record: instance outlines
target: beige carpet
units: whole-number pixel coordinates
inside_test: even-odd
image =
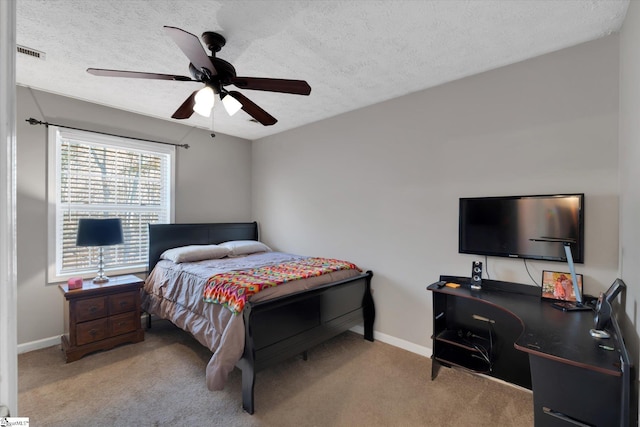
[[[165,321],[154,321],[152,329],[146,331],[145,342],[121,346],[109,351],[96,353],[67,365],[58,346],[19,355],[19,416],[29,417],[32,426],[377,426],[533,426],[533,401],[531,393],[456,369],[442,368],[436,381],[430,381],[431,360],[380,342],[370,343],[355,333],[347,332],[320,346],[309,350],[307,361],[295,358],[258,373],[255,387],[256,405],[255,415],[247,415],[241,408],[241,372],[233,370],[224,391],[210,392],[206,387],[203,374],[211,353],[185,333]]]

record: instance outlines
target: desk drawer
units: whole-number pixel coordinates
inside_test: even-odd
[[[76,326],[76,335],[77,345],[83,345],[104,339],[109,336],[108,325],[108,318],[81,323]]]
[[[81,322],[106,317],[108,313],[107,308],[107,296],[103,297],[99,297],[79,300],[75,302],[76,321]]]
[[[621,426],[620,403],[622,399],[622,393],[621,376],[609,375],[540,356],[530,355],[531,370],[533,382],[534,416],[537,426],[568,426],[572,425],[597,426]]]
[[[110,336],[115,336],[134,331],[140,327],[140,318],[136,316],[136,312],[129,312],[131,313],[120,314],[109,318],[109,326]]]
[[[112,314],[122,313],[131,311],[135,311],[136,307],[136,302],[137,292],[127,292],[122,294],[113,295],[109,297],[109,313]]]

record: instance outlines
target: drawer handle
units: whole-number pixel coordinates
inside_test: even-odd
[[[89,333],[92,337],[96,337],[94,336],[96,335],[98,331],[95,329],[91,329],[89,332]]]
[[[124,307],[128,305],[128,302],[126,301],[121,301],[120,303],[120,307]]]
[[[127,322],[120,321],[118,324],[119,327],[121,327],[127,324],[125,323]]]
[[[559,419],[572,424],[579,426],[588,427],[588,425],[583,423],[572,417],[563,413],[554,410],[546,407],[543,407],[543,413]]]
[[[98,307],[96,306],[92,306],[89,308],[89,312],[93,314],[94,313],[98,311]]]

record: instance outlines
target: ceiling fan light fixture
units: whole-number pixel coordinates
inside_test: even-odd
[[[206,86],[198,91],[195,96],[195,104],[193,108],[193,111],[204,117],[210,117],[211,112],[214,105],[214,92],[212,88],[208,86]]]
[[[185,55],[189,61],[189,69],[191,77],[170,74],[91,68],[86,71],[93,75],[102,76],[162,80],[196,82],[202,83],[205,87],[192,92],[171,116],[172,119],[189,119],[194,113],[206,117],[211,117],[214,104],[214,98],[217,94],[228,112],[231,116],[241,109],[258,122],[265,126],[270,126],[276,124],[278,120],[240,92],[236,91],[227,91],[223,86],[232,84],[240,89],[244,89],[302,95],[309,95],[312,89],[306,81],[300,80],[254,77],[238,77],[232,64],[215,55],[227,41],[222,35],[209,31],[203,32],[202,39],[213,55],[206,53],[199,38],[193,34],[176,27],[164,26],[165,31]]]
[[[242,108],[242,104],[236,99],[228,93],[221,93],[221,99],[223,104],[228,114],[232,116],[238,112]]]

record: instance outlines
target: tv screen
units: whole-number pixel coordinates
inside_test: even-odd
[[[568,261],[562,241],[569,241],[574,262],[583,264],[584,238],[584,194],[551,195],[461,198],[459,208],[459,253],[556,261]]]

